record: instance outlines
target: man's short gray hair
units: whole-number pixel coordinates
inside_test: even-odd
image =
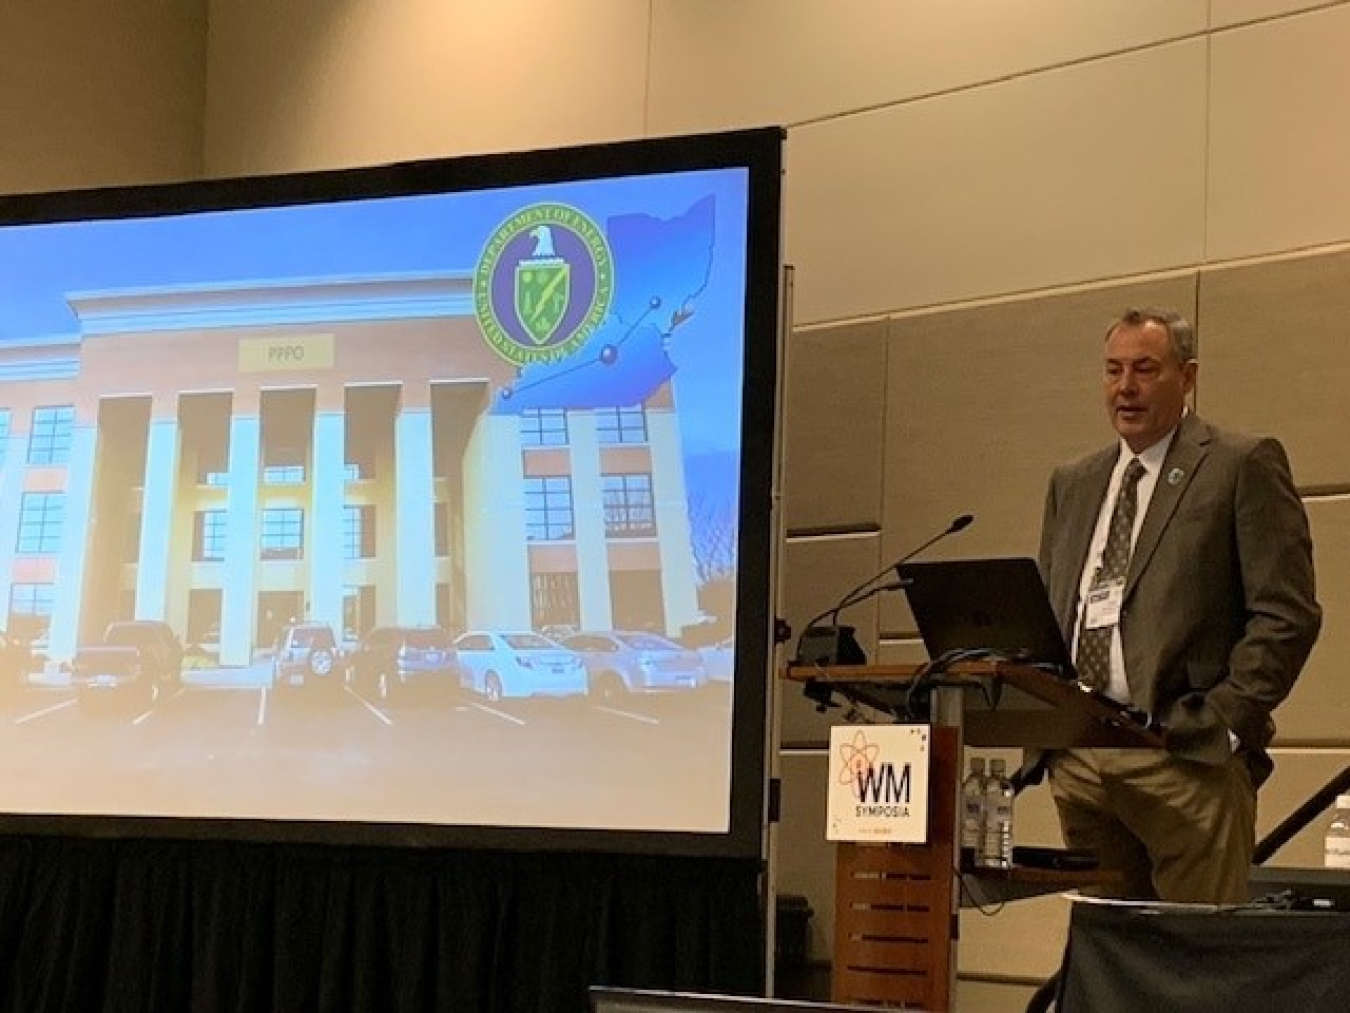
[[[1129,307],[1106,330],[1106,339],[1121,326],[1137,327],[1151,322],[1161,326],[1168,332],[1172,350],[1180,364],[1197,359],[1197,345],[1194,327],[1184,316],[1173,310],[1148,307]]]

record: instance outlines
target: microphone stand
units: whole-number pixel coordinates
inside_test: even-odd
[[[902,579],[882,586],[873,586],[887,574],[894,571],[899,578],[899,567],[939,541],[968,527],[974,520],[973,514],[963,514],[954,519],[946,529],[932,537],[850,591],[835,606],[810,619],[799,638],[794,664],[823,666],[866,664],[866,654],[856,640],[856,627],[838,624],[838,617],[844,609],[858,604],[884,591],[901,589],[906,585]],[[829,618],[829,625],[818,625],[820,621]],[[808,683],[808,696],[812,695]]]

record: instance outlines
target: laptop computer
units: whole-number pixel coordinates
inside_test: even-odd
[[[901,564],[899,572],[918,630],[931,659],[957,650],[987,651],[1015,661],[1046,667],[1072,681],[1075,677],[1072,662],[1035,560],[1028,558],[986,558]]]

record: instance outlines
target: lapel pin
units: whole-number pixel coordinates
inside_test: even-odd
[[[1184,477],[1184,471],[1180,468],[1172,468],[1167,475],[1167,481],[1169,485],[1174,486],[1178,485]]]

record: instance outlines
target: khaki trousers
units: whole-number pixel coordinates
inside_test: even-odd
[[[1256,794],[1244,760],[1236,755],[1219,767],[1181,759],[1160,749],[1086,749],[1055,752],[1049,762],[1050,782],[1066,846],[1096,851],[1103,869],[1118,870],[1124,878],[1095,892],[1106,897],[1236,905],[1248,901],[1248,882],[1255,845]]]

